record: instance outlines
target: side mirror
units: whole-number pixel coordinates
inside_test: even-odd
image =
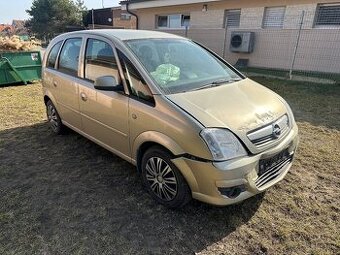
[[[94,83],[94,88],[98,90],[111,91],[124,91],[123,85],[117,84],[115,77],[111,76],[102,76],[97,78],[96,79]]]

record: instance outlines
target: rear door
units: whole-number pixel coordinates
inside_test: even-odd
[[[59,55],[57,68],[58,72],[58,76],[54,79],[54,85],[58,91],[58,101],[59,109],[62,120],[72,127],[77,129],[81,129],[81,121],[79,103],[79,83],[83,80],[79,77],[80,57],[79,58],[82,45],[83,37],[76,37],[74,38],[69,38],[65,40]]]
[[[63,41],[64,40],[61,40],[53,45],[51,49],[48,54],[45,66],[43,69],[43,81],[44,89],[45,89],[49,92],[49,96],[52,97],[52,102],[57,105],[55,106],[59,109],[58,105],[59,97],[59,92],[56,86],[56,78],[58,75],[58,71],[56,70],[57,58],[59,52],[61,48]]]

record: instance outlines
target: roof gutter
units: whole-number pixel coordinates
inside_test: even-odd
[[[138,31],[139,27],[139,19],[138,15],[134,13],[129,10],[129,3],[127,2],[126,1],[125,6],[126,12],[130,14],[136,18],[136,28]]]
[[[219,2],[224,0],[184,0],[186,1],[180,0],[125,0],[120,2],[121,5],[129,3],[130,5],[130,9],[133,10],[151,8],[159,7],[172,6],[181,6],[191,4],[206,4],[210,2]]]

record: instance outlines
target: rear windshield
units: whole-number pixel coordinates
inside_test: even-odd
[[[160,89],[166,94],[170,94],[199,89],[209,86],[209,84],[219,84],[224,86],[234,81],[242,79],[238,74],[212,54],[200,46],[191,41],[183,39],[142,39],[138,40],[131,40],[126,42],[128,46],[138,58]]]

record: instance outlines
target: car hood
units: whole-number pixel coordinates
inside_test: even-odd
[[[274,121],[286,113],[287,111],[284,103],[277,94],[263,86],[249,79],[244,79],[240,81],[215,87],[199,90],[182,93],[167,95],[170,100],[195,118],[206,127],[219,127],[228,128],[243,140],[245,139],[246,133],[257,128]]]

